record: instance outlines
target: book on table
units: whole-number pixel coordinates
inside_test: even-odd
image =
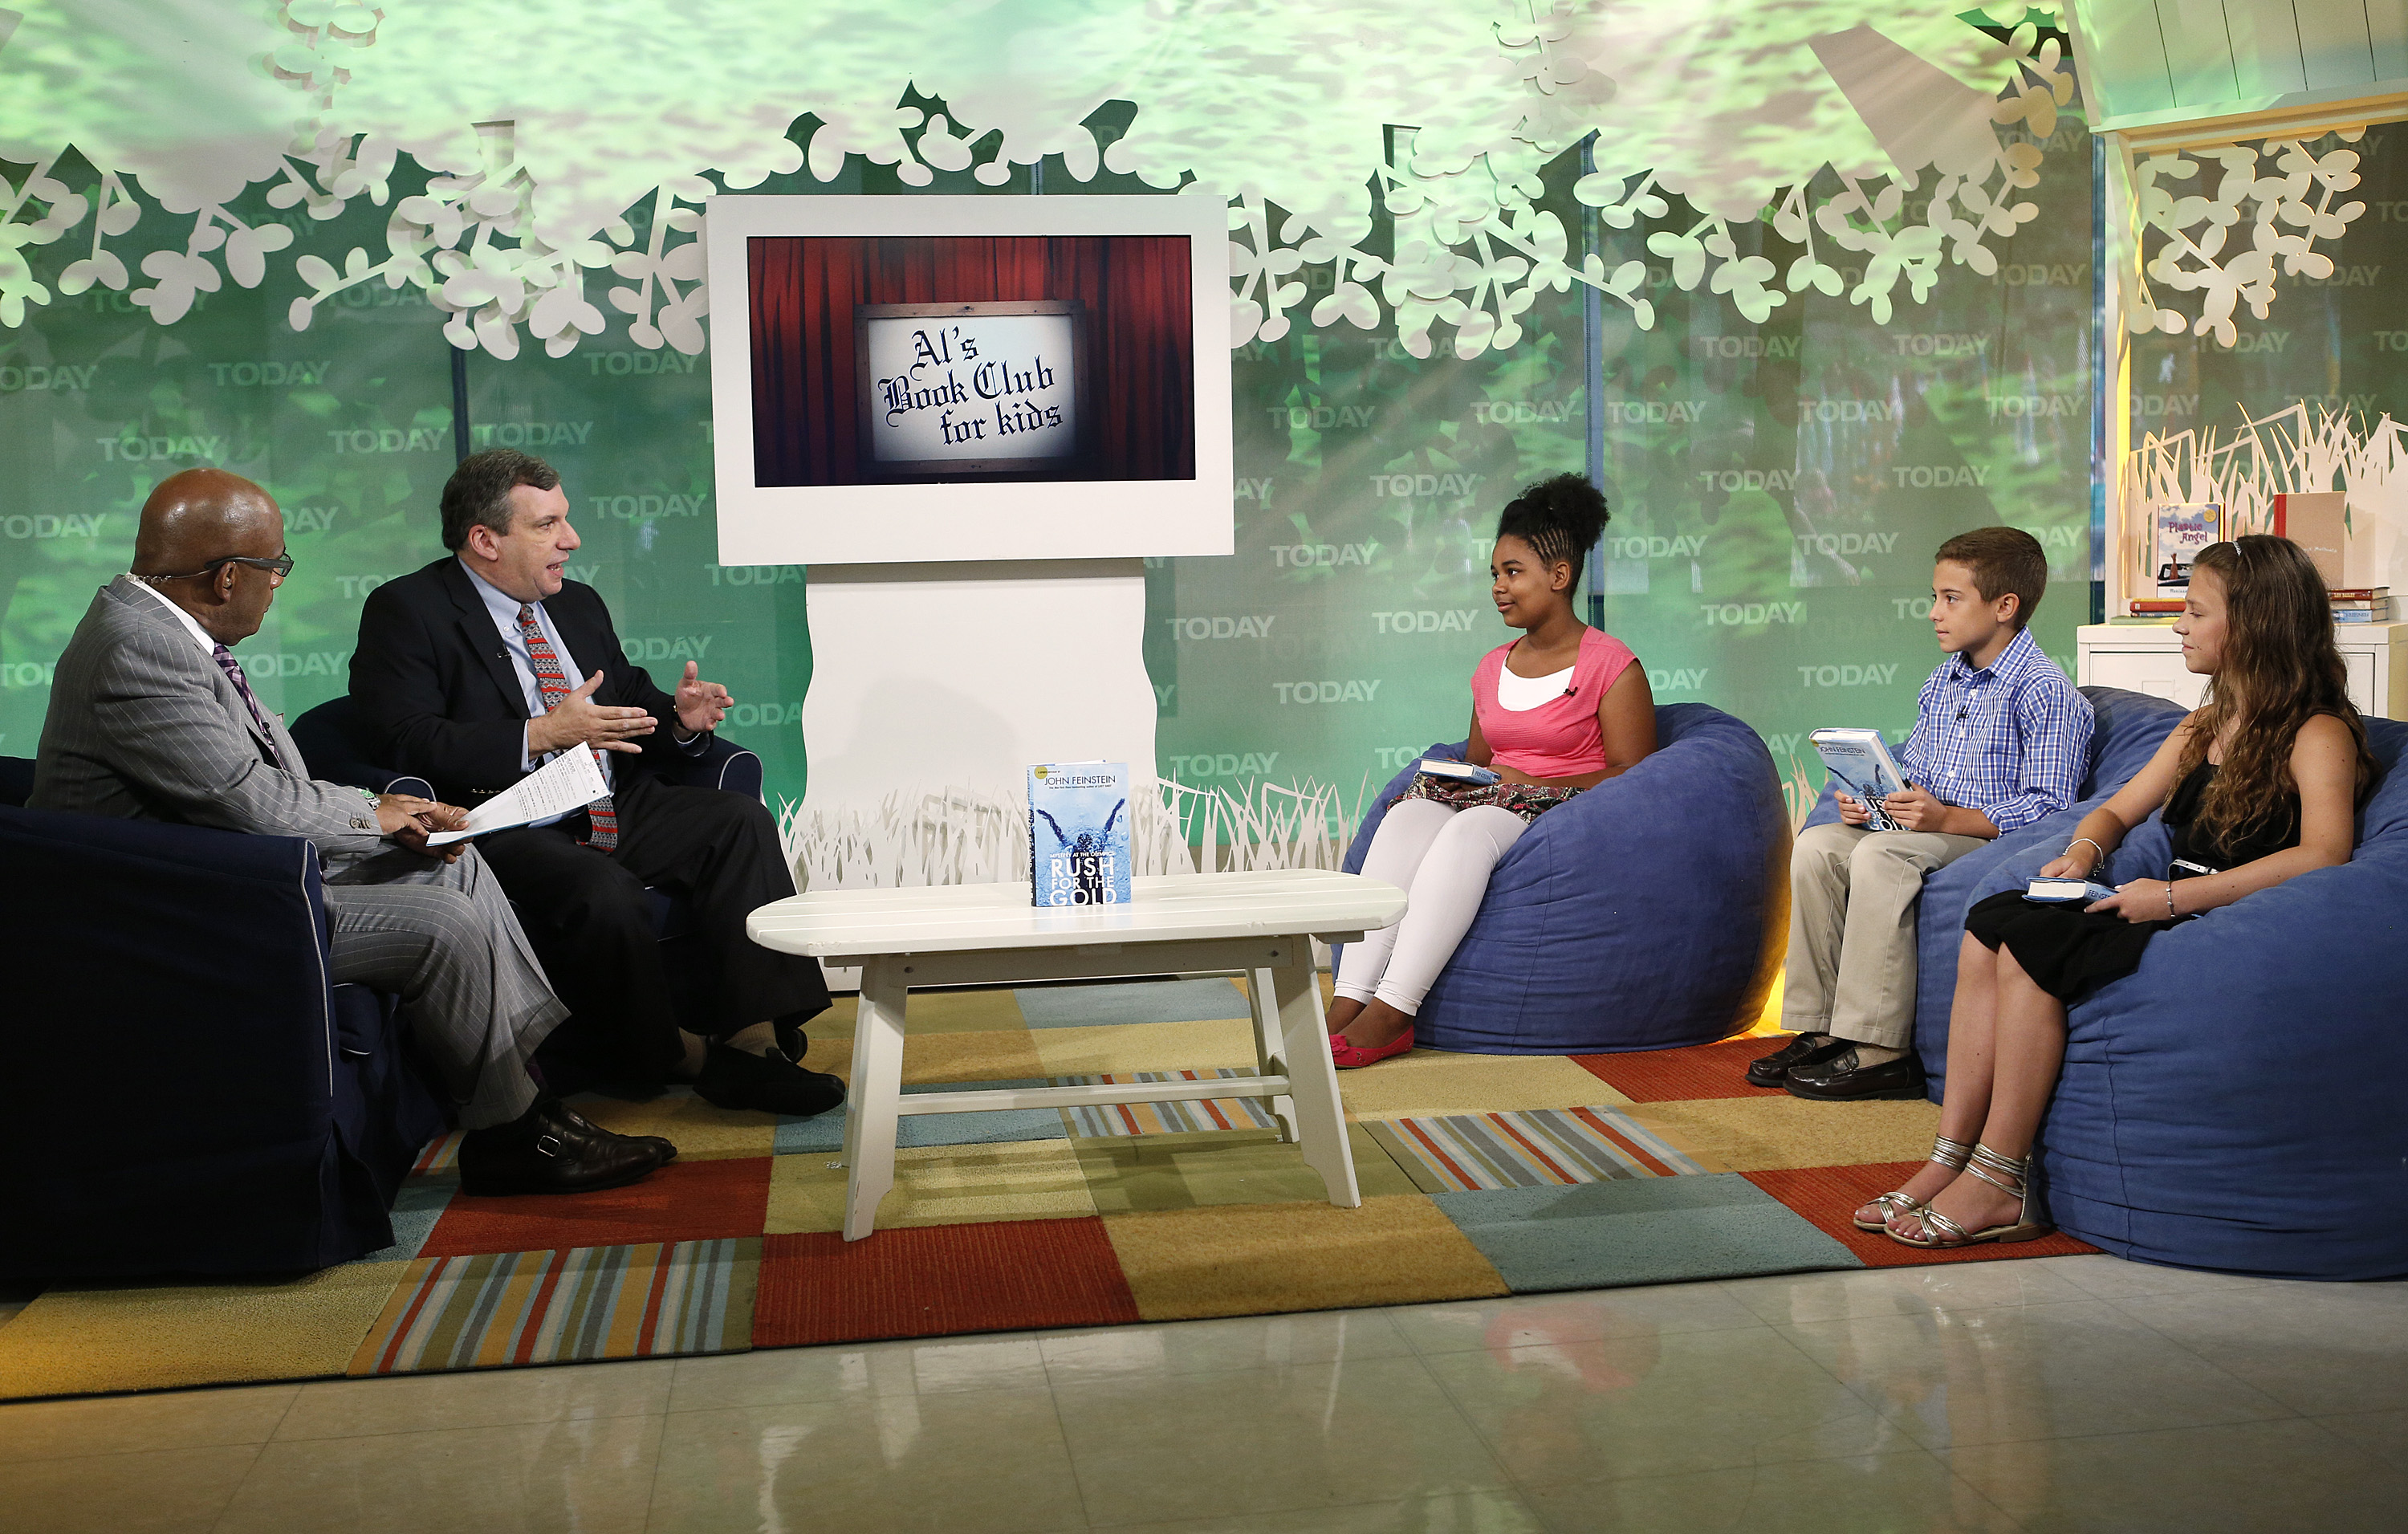
[[[2329,587],[2343,581],[2346,535],[2346,495],[2340,491],[2303,493],[2278,493],[2272,496],[2271,532],[2297,543],[2307,554]]]
[[[1857,799],[1867,809],[1870,829],[1885,830],[1902,828],[1882,808],[1882,800],[1908,786],[1880,731],[1865,728],[1842,727],[1814,730],[1809,738],[1842,791]]]
[[[1097,761],[1036,765],[1027,769],[1031,903],[1039,908],[1063,908],[1127,903],[1131,897],[1131,818],[1127,764]]]

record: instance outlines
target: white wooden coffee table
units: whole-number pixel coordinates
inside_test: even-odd
[[[873,1229],[880,1202],[892,1186],[897,1121],[901,1115],[1236,1097],[1268,1098],[1284,1141],[1296,1142],[1340,1208],[1360,1205],[1309,939],[1345,943],[1398,920],[1406,905],[1403,891],[1382,882],[1326,870],[1297,869],[1136,878],[1129,904],[1071,910],[1034,909],[1025,883],[838,891],[798,895],[758,909],[747,920],[749,937],[772,950],[858,964],[863,968],[843,1154],[849,1173],[844,1238],[856,1240]],[[1249,977],[1258,1075],[1254,1078],[968,1091],[902,1096],[899,1085],[909,988],[1198,971],[1241,971]]]

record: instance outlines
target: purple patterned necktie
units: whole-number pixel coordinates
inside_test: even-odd
[[[272,761],[280,769],[286,766],[277,744],[275,736],[238,663],[226,646],[218,643],[212,650],[213,658],[234,685],[265,742]]]

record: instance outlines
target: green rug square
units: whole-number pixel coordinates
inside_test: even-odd
[[[1434,1194],[1434,1200],[1493,1265],[1514,1293],[1526,1293],[1735,1277],[1814,1269],[1853,1269],[1864,1265],[1844,1247],[1737,1173],[1594,1182],[1575,1185]]]

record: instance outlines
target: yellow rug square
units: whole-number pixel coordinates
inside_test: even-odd
[[[654,1135],[666,1137],[677,1147],[681,1161],[761,1157],[774,1154],[775,1121],[765,1113],[724,1111],[692,1094],[673,1093],[639,1101],[590,1094],[579,1096],[570,1102],[579,1113],[614,1133],[630,1136]]]
[[[1409,1054],[1339,1076],[1341,1097],[1350,1116],[1386,1118],[1627,1103],[1628,1097],[1567,1058],[1556,1056],[1473,1054],[1418,1049]]]
[[[906,1034],[988,1031],[1023,1028],[1027,1025],[1010,987],[913,991],[906,997]],[[857,1017],[858,996],[849,995],[835,997],[831,1008],[808,1024],[815,1053],[822,1038],[850,1038]]]
[[[1938,1106],[1923,1101],[1815,1102],[1781,1094],[1742,1098],[1694,1099],[1633,1105],[1623,1111],[1691,1156],[1739,1172],[1922,1160],[1929,1154],[1939,1117]]]
[[[136,1284],[46,1290],[0,1330],[0,1398],[149,1389],[208,1383],[340,1375],[408,1269],[408,1261],[347,1264],[285,1282],[234,1281],[192,1284]]]
[[[1055,1076],[1121,1073],[1222,1067],[1254,1068],[1255,1053],[1252,1023],[1242,1019],[1044,1028],[1033,1031],[1034,1048],[1043,1069],[1030,1073]]]
[[[1429,1197],[1415,1193],[1369,1197],[1356,1210],[1339,1209],[1321,1201],[1106,1214],[1103,1222],[1142,1318],[1151,1321],[1321,1310],[1501,1296],[1509,1292],[1498,1272]]]
[[[1097,1211],[1079,1159],[1065,1140],[908,1148],[896,1151],[895,1186],[882,1201],[878,1219],[879,1229],[990,1221],[1063,1218],[1093,1215]],[[806,1153],[778,1156],[772,1165],[764,1234],[826,1232],[842,1229],[847,1173],[835,1153]]]
[[[1327,1189],[1319,1175],[1305,1164],[1300,1146],[1280,1142],[1274,1130],[1248,1129],[1074,1140],[1069,1142],[1082,1164],[1098,1212],[1109,1214],[1139,1211],[1167,1211],[1213,1206],[1327,1200]],[[1347,1126],[1359,1190],[1367,1197],[1414,1193],[1416,1185],[1360,1125]]]
[[[911,1084],[1001,1080],[1023,1080],[1048,1075],[1025,1027],[926,1034],[912,1032],[908,1024],[901,1080]],[[814,1038],[803,1064],[816,1071],[832,1073],[850,1081],[853,1037],[850,1026],[824,1039]]]

